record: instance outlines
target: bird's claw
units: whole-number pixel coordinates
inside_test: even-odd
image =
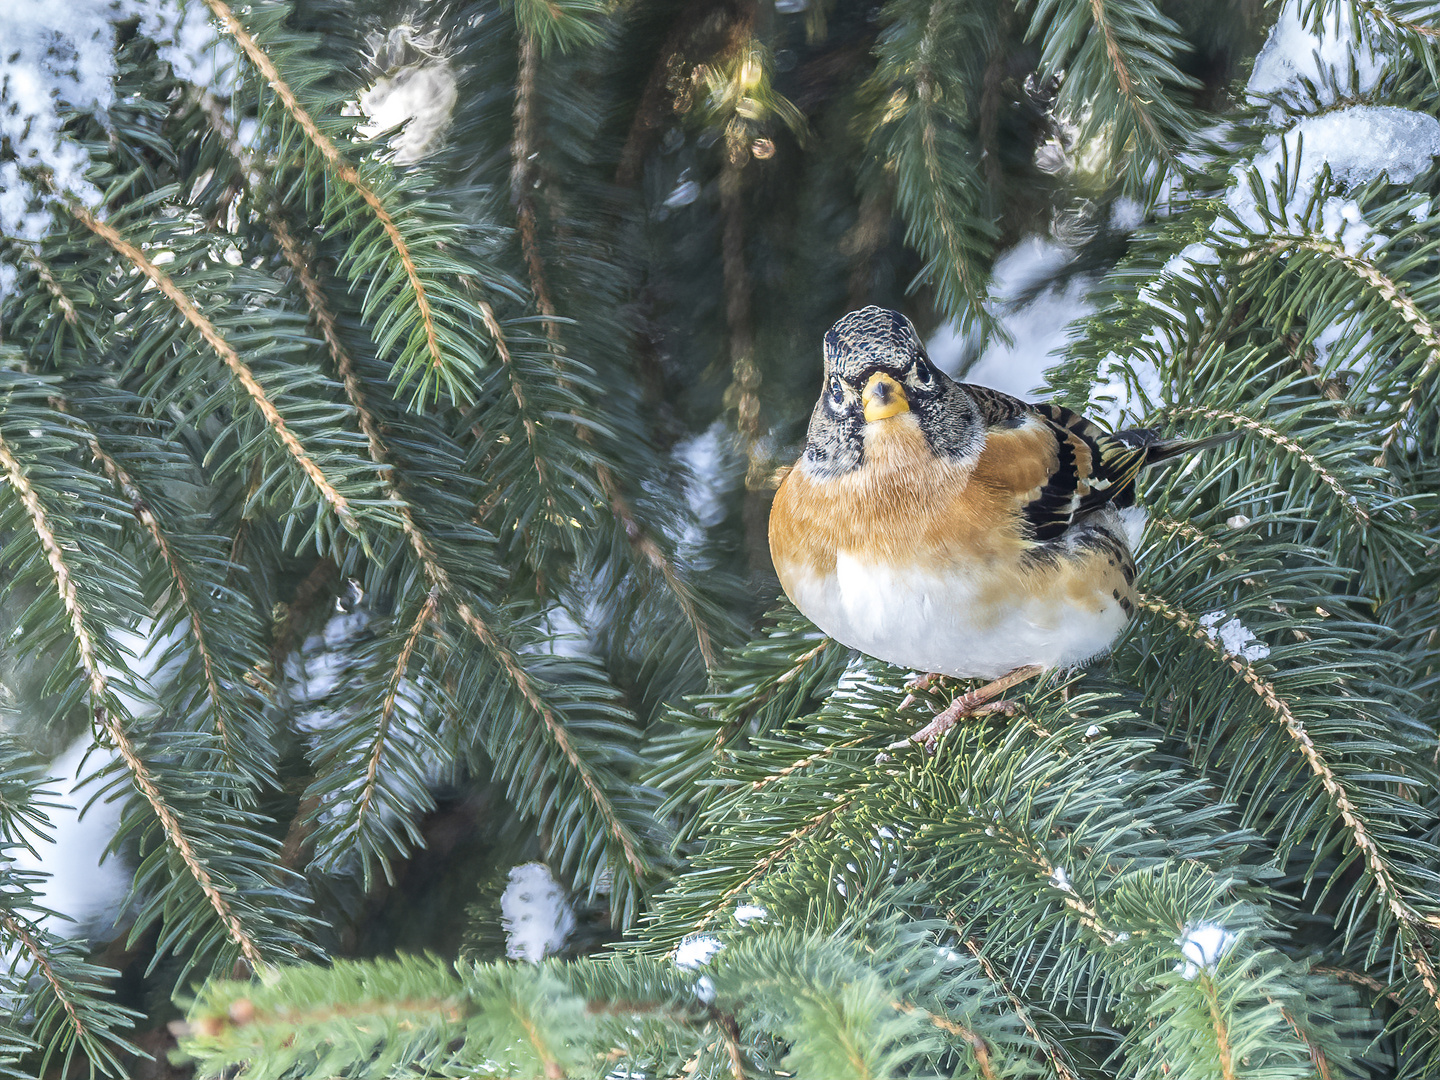
[[[1016,714],[1019,706],[1013,702],[993,699],[1014,686],[1040,673],[1043,669],[1038,665],[1027,665],[1016,669],[985,685],[958,696],[928,724],[908,738],[893,743],[886,749],[895,750],[922,742],[929,752],[933,752],[938,738],[951,728],[963,717],[980,716],[998,712],[1008,717]],[[926,674],[909,684],[915,688],[928,687],[942,676]]]
[[[945,677],[937,673],[927,673],[919,675],[905,684],[906,695],[900,704],[898,710],[902,712],[918,701],[918,693],[929,691]]]
[[[1019,710],[1018,704],[1005,700],[968,704],[965,699],[967,695],[963,695],[941,712],[928,724],[907,738],[891,744],[886,749],[894,750],[921,743],[930,754],[934,752],[939,738],[963,718],[984,716],[993,713],[999,713],[1012,718]]]

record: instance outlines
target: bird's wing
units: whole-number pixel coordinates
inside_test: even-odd
[[[977,467],[977,476],[986,483],[1013,491],[1032,538],[1041,543],[1059,538],[1077,518],[1109,502],[1122,507],[1134,504],[1137,474],[1146,463],[1155,435],[1148,431],[1104,432],[1074,411],[1050,403],[1030,404],[988,388],[966,385],[961,388],[974,399],[987,426],[986,444]]]

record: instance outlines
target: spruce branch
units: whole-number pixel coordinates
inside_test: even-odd
[[[556,713],[545,703],[519,659],[480,615],[454,580],[399,489],[397,475],[390,463],[350,355],[345,348],[321,286],[284,222],[274,215],[270,223],[296,275],[344,383],[346,393],[361,422],[373,460],[385,484],[388,497],[395,506],[407,540],[437,600],[440,596],[486,651],[497,659],[504,674],[542,723],[549,737],[577,777],[638,881],[648,872],[639,852],[639,842],[632,829],[624,823],[588,762],[580,755]],[[503,333],[488,306],[484,304],[505,368],[511,367]],[[388,718],[383,709],[369,768],[376,767]],[[512,377],[512,387],[522,408],[525,402],[519,380]],[[407,661],[415,640],[413,632],[400,656]],[[393,687],[384,700],[393,704]],[[429,619],[417,619],[416,630]],[[404,664],[398,659],[396,671],[403,671]],[[364,824],[358,817],[354,827],[359,828]],[[362,795],[361,807],[370,805]],[[537,467],[544,460],[536,454]]]
[[[74,304],[62,288],[51,269],[42,258],[38,245],[32,248],[28,257],[42,283],[60,308],[64,319],[70,326],[78,325],[78,314]]]
[[[1192,543],[1200,545],[1219,562],[1232,564],[1237,561],[1236,557],[1225,549],[1224,545],[1202,530],[1189,522],[1180,521],[1166,515],[1150,514],[1147,519],[1147,523],[1162,529],[1168,533],[1182,537]]]
[[[1104,139],[1107,158],[1128,192],[1152,197],[1162,174],[1179,166],[1178,150],[1193,139],[1198,130],[1198,118],[1183,96],[1199,84],[1176,67],[1175,59],[1191,47],[1174,23],[1149,0],[1038,0],[1027,33],[1027,39],[1042,39],[1041,74],[1061,80],[1055,111],[1080,126],[1080,140]]]
[[[70,199],[65,204],[73,217],[109,245],[154,284],[210,346],[234,376],[256,407],[276,437],[347,531],[357,538],[363,546],[368,543],[365,533],[351,511],[348,500],[340,493],[291,430],[263,387],[237,352],[174,281],[108,223],[101,221],[76,200]]]
[[[243,755],[236,743],[242,736],[230,729],[232,715],[229,701],[221,689],[217,673],[219,662],[214,654],[189,575],[182,565],[143,494],[127,471],[103,448],[92,433],[88,439],[90,452],[129,503],[135,518],[150,538],[178,592],[181,604],[186,610],[194,644],[200,655],[208,695],[213,709],[215,729],[227,757],[234,765]],[[63,402],[56,400],[57,411],[64,412]]]
[[[982,1036],[967,1026],[904,1001],[893,1001],[890,1006],[897,1011],[909,1015],[920,1015],[929,1021],[931,1025],[947,1034],[960,1038],[969,1046],[984,1080],[997,1080],[997,1075],[992,1062],[992,1049]]]
[[[394,710],[401,683],[404,679],[417,643],[437,613],[439,594],[439,587],[432,587],[409,631],[390,679],[381,709],[381,726],[369,759],[360,804],[359,815],[363,817],[372,798],[383,743],[384,729],[389,723]]]
[[[705,909],[700,919],[691,926],[689,933],[698,933],[714,922],[719,916],[737,897],[741,896],[806,839],[826,827],[857,801],[859,794],[838,800],[831,806],[785,835],[762,856],[739,882],[731,886]]]
[[[272,61],[223,0],[204,0],[218,20],[234,38],[337,178],[352,189],[375,216],[401,264],[413,296],[424,334],[426,351],[435,376],[447,376],[451,391],[461,397],[467,396],[465,387],[454,378],[441,348],[428,292],[421,278],[409,246],[397,224],[374,190],[342,155],[336,145],[320,130]]]
[[[1198,982],[1205,997],[1214,1033],[1218,1063],[1223,1080],[1237,1080],[1227,1023],[1222,1010],[1215,981],[1209,974],[1202,971],[1197,976]]]
[[[79,1015],[79,1008],[60,979],[50,957],[37,940],[38,931],[10,911],[0,911],[0,925],[13,941],[17,941],[30,957],[63,1010],[66,1026],[71,1030],[71,1041],[80,1044],[91,1034]],[[68,1071],[69,1062],[67,1058],[64,1071]]]
[[[1278,431],[1273,427],[1251,417],[1230,410],[1191,406],[1168,406],[1159,411],[1161,415],[1180,417],[1192,417],[1209,420],[1222,420],[1235,426],[1255,433],[1299,459],[1328,487],[1333,491],[1345,509],[1362,527],[1370,523],[1371,516],[1358,497],[1346,489],[1339,479],[1297,440]]]
[[[993,963],[985,954],[974,937],[962,933],[961,940],[974,958],[987,978],[1005,997],[1033,1041],[1043,1049],[1051,1064],[1056,1080],[1080,1080],[1064,1060],[1061,1048],[1055,1039],[1039,1030],[1026,1003],[1018,996]],[[950,922],[959,927],[962,921],[952,913],[948,917]]]
[[[456,605],[457,615],[484,648],[498,660],[509,681],[517,690],[533,714],[541,720],[548,736],[580,779],[586,794],[615,842],[619,844],[624,858],[637,880],[643,880],[648,868],[640,855],[638,838],[618,813],[610,797],[602,788],[592,766],[577,751],[569,733],[540,694],[535,684],[514,653],[501,642],[494,632],[466,602]]]
[[[29,1078],[46,1075],[52,1061],[59,1055],[61,1076],[69,1074],[76,1051],[84,1055],[92,1077],[97,1073],[118,1078],[127,1074],[121,1055],[143,1056],[142,1052],[120,1033],[142,1015],[108,999],[114,992],[107,984],[118,973],[86,962],[74,944],[51,934],[22,910],[31,898],[25,882],[6,874],[8,887],[0,902],[0,940],[7,940],[11,953],[0,981],[6,990],[5,1010],[14,1018],[1,1052],[39,1052],[39,1068],[32,1074],[6,1068],[12,1063],[0,1056],[0,1075]],[[32,976],[28,981],[17,977],[27,958]],[[0,863],[0,873],[11,868]]]
[[[1383,0],[1347,0],[1369,19],[1392,30],[1430,40],[1440,39],[1440,28],[1430,24],[1396,15],[1389,5]],[[1321,16],[1327,5],[1317,5],[1316,12],[1317,19]],[[1346,0],[1335,0],[1337,7]]]
[[[516,214],[517,228],[532,293],[552,349],[562,349],[557,311],[545,270],[531,176],[535,152],[536,87],[541,51],[535,34],[522,28],[515,95],[510,197]],[[707,671],[716,666],[716,654],[708,626],[700,615],[692,590],[647,528],[639,522],[614,473],[604,459],[597,457],[594,464],[597,482],[630,543],[661,576],[693,630]],[[594,445],[594,433],[587,424],[576,423],[576,438],[587,448]],[[484,305],[486,320],[497,343],[504,341],[492,309]],[[524,399],[518,380],[511,383],[523,415]],[[502,363],[510,364],[508,349],[502,353]],[[527,420],[527,434],[533,439],[533,425]]]
[[[988,287],[982,269],[990,257],[996,226],[982,213],[982,182],[975,165],[976,150],[970,135],[972,89],[981,76],[974,68],[973,56],[990,54],[996,31],[991,16],[976,5],[951,3],[946,0],[891,0],[883,12],[888,25],[877,47],[878,63],[873,80],[882,111],[871,130],[870,145],[895,180],[895,202],[907,224],[907,238],[927,261],[926,275],[933,280],[943,311],[964,330],[978,328],[986,338],[995,330],[994,320],[984,303]]]
[[[1395,419],[1385,430],[1379,453],[1373,464],[1381,466],[1405,423],[1409,421],[1420,399],[1421,391],[1440,362],[1440,333],[1414,300],[1397,282],[1386,275],[1375,262],[1358,254],[1349,253],[1340,242],[1308,234],[1304,235],[1277,235],[1262,248],[1266,255],[1279,255],[1294,250],[1311,251],[1322,255],[1343,266],[1357,278],[1378,293],[1382,300],[1399,315],[1408,330],[1416,336],[1427,355],[1417,374],[1411,379],[1409,392]]]
[[[1421,914],[1406,899],[1394,872],[1342,781],[1325,759],[1308,731],[1272,682],[1262,677],[1250,662],[1227,651],[1222,644],[1207,633],[1189,613],[1157,597],[1142,594],[1136,598],[1139,606],[1174,623],[1180,630],[1209,649],[1250,687],[1292,740],[1308,770],[1316,777],[1346,830],[1355,849],[1360,852],[1382,902],[1401,929],[1405,939],[1403,951],[1430,996],[1433,1005],[1440,1013],[1440,983],[1426,944],[1431,934],[1440,929],[1440,916]]]
[[[108,680],[100,664],[92,632],[59,539],[50,528],[47,513],[27,475],[4,436],[0,434],[0,469],[23,505],[53,573],[55,586],[67,615],[82,669],[89,685],[95,721],[120,756],[136,788],[158,820],[166,840],[195,881],[229,937],[252,968],[258,969],[266,963],[260,948],[197,853],[186,830],[161,790],[149,766],[140,756],[115,711]]]

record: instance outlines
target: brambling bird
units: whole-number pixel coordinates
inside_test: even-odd
[[[805,451],[778,489],[768,524],[773,562],[785,593],[820,629],[845,645],[920,672],[997,681],[961,697],[916,737],[931,740],[962,716],[1010,706],[990,699],[1041,670],[1081,665],[1106,653],[1134,612],[1135,550],[1146,520],[1134,497],[1140,469],[1219,442],[1232,433],[1200,440],[1164,439],[1144,428],[1107,433],[1071,411],[1053,404],[1030,404],[991,389],[955,382],[932,365],[912,324],[900,313],[873,306],[843,316],[824,337],[824,386],[809,425]]]

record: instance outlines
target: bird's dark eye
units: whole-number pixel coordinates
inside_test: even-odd
[[[923,357],[917,360],[916,367],[916,376],[918,381],[922,384],[928,385],[933,379],[933,374],[929,364]]]
[[[829,385],[829,394],[832,404],[838,408],[844,403],[844,395],[843,388],[839,379],[833,376]]]

